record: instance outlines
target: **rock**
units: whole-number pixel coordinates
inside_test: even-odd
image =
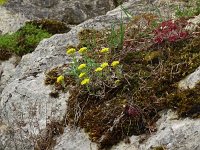
[[[24,14],[27,18],[32,19],[44,18],[53,19],[65,22],[65,23],[74,24],[78,24],[88,19],[96,16],[105,14],[108,11],[114,8],[114,4],[112,0],[53,0],[49,1],[45,0],[23,0],[19,1],[13,0],[7,2],[6,7],[8,9],[16,12],[20,12]]]
[[[197,85],[196,84],[200,83],[200,67],[196,69],[197,70],[186,77],[186,78],[180,81],[178,85],[179,89],[180,89],[184,90],[193,88]]]
[[[76,129],[71,129],[67,127],[65,130],[64,134],[59,137],[58,136],[56,147],[55,145],[54,150],[82,150],[97,149],[97,145],[96,144],[91,142],[88,138],[88,137],[84,132],[84,131]]]
[[[200,119],[195,120],[187,118],[185,119],[177,119],[178,117],[173,111],[169,110],[170,111],[163,111],[161,114],[162,117],[157,121],[157,125],[158,131],[154,133],[153,132],[149,138],[142,135],[143,136],[131,136],[129,139],[131,144],[127,144],[123,141],[112,147],[111,150],[152,150],[152,149],[157,147],[161,147],[161,146],[169,150],[196,150],[200,149],[200,143],[198,142],[200,138]],[[88,140],[87,136],[82,133],[82,131],[71,131],[67,128],[63,135],[57,138],[57,143],[55,147],[53,148],[56,150],[66,150],[71,149],[75,150],[84,149],[96,149],[96,145]],[[141,141],[146,138],[148,139],[141,142]]]
[[[0,94],[8,82],[15,71],[15,69],[20,60],[20,57],[15,56],[11,57],[8,61],[4,61],[0,62]]]
[[[199,15],[194,17],[194,18],[188,20],[189,25],[186,26],[187,31],[188,30],[195,31],[195,29],[199,27],[200,21],[200,13]]]
[[[152,134],[150,138],[144,143],[140,145],[140,149],[150,150],[154,147],[162,146],[169,150],[196,150],[200,149],[200,143],[198,142],[200,138],[200,119],[195,120],[187,118],[185,119],[177,119],[177,115],[173,112],[172,111],[168,111],[168,112],[162,114],[162,117],[157,121],[158,130],[156,133]]]
[[[110,27],[113,22],[119,24],[121,20],[121,13],[111,13],[91,19],[71,29],[72,30],[65,34],[59,34],[55,35],[48,39],[44,39],[37,47],[34,52],[23,56],[19,64],[16,68],[12,76],[9,80],[2,92],[0,99],[1,102],[0,109],[2,111],[1,116],[3,123],[7,125],[10,129],[11,126],[14,134],[12,142],[19,141],[17,144],[20,149],[24,144],[31,149],[33,148],[33,143],[36,137],[40,132],[42,130],[46,128],[47,122],[56,121],[61,121],[65,115],[67,108],[67,102],[69,95],[68,93],[60,94],[59,98],[52,98],[48,95],[52,90],[50,86],[45,86],[44,84],[45,72],[55,67],[71,61],[71,58],[67,57],[65,53],[66,47],[70,45],[77,46],[79,43],[78,32],[86,28],[93,29],[98,29],[98,30]],[[19,139],[30,139],[29,142],[25,142]],[[4,146],[8,149],[12,149],[9,144]],[[125,14],[123,14],[126,20],[128,20]],[[73,140],[68,144],[73,143]],[[133,2],[129,5],[135,4]],[[137,11],[135,9],[133,13]],[[10,139],[6,139],[7,142]],[[129,9],[131,9],[130,5]],[[31,139],[28,137],[32,137]]]
[[[13,13],[10,11],[1,6],[0,7],[0,13],[1,11],[0,20],[0,26],[1,34],[4,34],[10,32],[8,33],[12,32],[16,32],[19,28],[23,26],[28,19],[21,13]]]
[[[67,102],[69,98],[69,93],[60,93],[58,98],[53,98],[49,96],[52,87],[44,85],[45,72],[64,63],[70,63],[72,59],[65,55],[66,47],[71,45],[75,46],[79,45],[78,32],[84,29],[95,29],[99,30],[109,28],[113,23],[117,25],[121,20],[121,13],[119,7],[105,15],[100,16],[90,19],[71,29],[68,33],[55,35],[40,42],[35,51],[22,57],[20,62],[12,73],[12,75],[8,79],[0,97],[0,118],[1,122],[0,127],[4,128],[0,136],[0,149],[15,150],[13,149],[26,150],[34,149],[34,146],[37,136],[41,136],[42,131],[46,129],[48,123],[55,121],[58,122],[62,121],[66,114],[67,108]],[[130,137],[131,145],[127,145],[122,142],[112,148],[113,150],[122,149],[138,150],[141,149],[148,149],[152,146],[156,146],[160,144],[164,144],[172,150],[181,145],[177,145],[180,141],[184,148],[191,148],[195,147],[195,140],[199,140],[199,120],[186,119],[182,120],[170,120],[175,117],[169,113],[164,113],[162,117],[158,122],[158,132],[151,136],[147,141],[142,144],[139,143],[141,137],[135,136]],[[97,149],[97,145],[95,143],[91,143],[86,134],[78,130],[72,130],[68,127],[66,127],[64,133],[56,138],[57,142],[54,149],[64,149],[68,150],[71,149],[75,150],[82,149]],[[25,14],[34,9],[34,17],[44,17],[46,12],[56,18],[56,13],[65,10],[57,10],[58,6],[63,9],[64,7],[65,0],[61,3],[61,1],[53,1],[47,5],[47,1],[38,1],[37,5],[31,1],[20,1],[15,8],[10,6],[16,1],[11,2],[6,6],[21,11],[22,11],[24,5]],[[144,5],[139,1],[131,1],[124,5],[132,15],[138,14],[138,12],[144,12],[149,5]],[[123,13],[124,21],[128,22],[128,17]],[[37,11],[40,7],[44,7],[44,5],[47,7]],[[56,10],[54,14],[49,13],[51,11]],[[4,76],[7,76],[4,70],[2,68]],[[90,1],[83,1],[83,4]],[[181,139],[182,136],[187,139]],[[160,139],[162,143],[158,143]],[[62,14],[60,19],[62,20]],[[64,5],[60,7],[61,4]]]

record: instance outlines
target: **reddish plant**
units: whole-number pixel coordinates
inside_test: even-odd
[[[187,21],[183,20],[175,20],[177,21],[171,20],[167,20],[169,21],[165,21],[160,24],[157,29],[154,30],[154,42],[159,44],[163,42],[164,41],[175,42],[179,40],[184,39],[188,37],[188,32],[183,28],[187,25]]]

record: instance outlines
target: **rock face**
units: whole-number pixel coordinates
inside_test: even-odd
[[[36,140],[36,136],[40,135],[49,122],[62,120],[66,113],[67,107],[67,102],[69,97],[69,93],[60,93],[58,98],[49,97],[49,94],[52,90],[50,86],[45,86],[44,84],[45,72],[64,63],[68,63],[72,60],[65,55],[66,47],[70,45],[77,46],[79,43],[78,32],[85,28],[94,29],[102,29],[110,27],[113,22],[119,24],[121,17],[120,7],[114,10],[109,12],[105,15],[97,17],[88,20],[73,28],[72,30],[65,34],[58,34],[51,37],[40,42],[35,51],[22,57],[20,62],[15,69],[11,72],[5,70],[6,66],[13,68],[11,60],[0,65],[0,73],[4,74],[2,77],[4,84],[2,93],[0,96],[0,149],[11,150],[30,150],[34,149],[34,145]],[[125,149],[130,150],[147,150],[157,146],[163,146],[171,150],[196,150],[200,149],[199,140],[200,142],[200,120],[185,119],[183,120],[177,120],[176,116],[172,111],[162,113],[162,118],[157,122],[158,132],[152,134],[149,139],[140,144],[141,138],[140,136],[130,136],[131,144],[126,144],[122,142],[112,148],[112,150],[121,150]],[[34,9],[33,15],[37,17],[46,17],[45,13],[53,17],[57,17],[63,20],[63,15],[59,16],[56,13],[64,13],[68,2],[64,1],[42,1],[38,0],[34,1],[24,1],[20,0],[15,9],[19,9],[19,11],[25,10],[25,14],[28,15],[28,12]],[[63,134],[57,138],[57,142],[54,148],[56,150],[77,150],[81,149],[85,150],[92,149],[97,149],[97,145],[89,140],[84,132],[77,130],[72,130],[66,127]],[[143,4],[138,0],[125,3],[124,6],[133,15],[139,12],[145,12],[149,6],[147,4],[144,8]],[[75,1],[69,1],[74,6],[78,7],[90,1],[88,0],[75,5]],[[11,7],[15,1],[11,1],[7,7]],[[128,20],[127,15],[123,14],[125,21]],[[45,9],[39,10],[40,7],[46,7]],[[96,5],[99,1],[92,1]],[[92,10],[95,8],[92,2]],[[104,3],[106,5],[109,0]],[[50,13],[56,10],[55,13]],[[62,9],[57,10],[58,7]],[[77,24],[80,20],[76,22]]]
[[[4,34],[8,32],[14,32],[18,30],[19,28],[23,26],[28,19],[22,14],[20,13],[13,13],[10,11],[5,9],[4,7],[0,6],[0,13],[1,11],[0,20],[0,28],[1,34]]]
[[[6,7],[10,10],[23,13],[26,17],[30,19],[39,18],[43,18],[54,19],[65,22],[69,24],[78,24],[84,21],[85,20],[96,16],[105,14],[108,11],[114,8],[114,4],[112,0],[19,0],[12,0],[7,3]]]
[[[191,74],[181,81],[179,83],[179,88],[183,90],[188,89],[194,88],[196,85],[197,84],[200,82],[200,67],[196,69],[196,71]]]

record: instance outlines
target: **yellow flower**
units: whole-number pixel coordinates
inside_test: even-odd
[[[73,48],[71,48],[67,50],[66,53],[66,54],[71,55],[69,54],[73,54],[77,51]]]
[[[79,78],[81,78],[86,75],[85,71],[84,73],[80,73]]]
[[[101,68],[103,68],[104,70],[104,68],[109,66],[107,62],[105,62],[101,64]]]
[[[80,70],[86,67],[86,64],[82,64],[78,66],[78,70]]]
[[[79,49],[81,50],[77,51],[81,54],[87,51],[87,47],[83,47]]]
[[[103,70],[103,68],[99,67],[95,69],[95,72],[99,72]]]
[[[64,79],[64,76],[63,75],[59,75],[61,76],[57,77],[57,83],[61,83]]]
[[[81,85],[89,84],[90,80],[91,79],[87,78],[83,80],[82,79]]]
[[[115,83],[115,84],[119,84],[120,82],[120,80],[116,80]]]
[[[99,52],[104,53],[108,53],[109,52],[109,48],[104,48]]]
[[[113,61],[111,65],[112,67],[116,67],[119,63],[119,61]]]

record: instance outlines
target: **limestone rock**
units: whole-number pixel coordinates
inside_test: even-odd
[[[154,147],[162,146],[169,150],[196,150],[200,149],[200,143],[198,142],[200,138],[200,119],[193,120],[188,118],[184,119],[177,119],[177,115],[173,112],[172,111],[168,111],[168,112],[162,114],[161,120],[160,118],[158,122],[157,121],[158,130],[156,133],[151,135],[151,136],[144,144],[140,145],[140,149],[144,149],[149,150],[153,148]]]
[[[4,34],[10,32],[14,32],[18,30],[19,28],[23,26],[28,19],[21,13],[13,13],[10,11],[1,6],[0,7],[0,13],[1,11],[0,20],[0,28],[1,34]]]
[[[20,60],[20,57],[15,56],[11,57],[8,61],[4,61],[0,62],[0,93],[1,93],[3,89],[6,85],[12,76],[15,71],[15,69],[17,65]]]
[[[197,84],[200,82],[200,67],[196,69],[197,70],[186,77],[186,78],[180,81],[178,85],[179,89],[183,89],[182,90],[194,88],[196,85]]]
[[[197,15],[199,16],[195,16],[194,18],[188,20],[189,24],[190,25],[186,26],[186,29],[189,30],[193,31],[197,28],[200,28],[199,23],[200,25],[200,15]]]
[[[78,24],[88,19],[96,16],[105,14],[108,11],[114,8],[114,4],[112,0],[50,0],[20,0],[22,1],[10,0],[6,5],[6,7],[10,10],[23,13],[27,18],[31,19],[46,18],[50,19],[54,19],[65,22],[71,24]]]
[[[84,131],[76,129],[71,129],[67,127],[65,130],[64,134],[60,136],[57,140],[57,143],[55,147],[54,146],[54,150],[88,150],[90,149],[95,150],[97,149],[97,145],[96,144],[91,142],[88,137],[84,132]]]
[[[40,42],[35,51],[22,57],[20,62],[12,73],[12,77],[8,79],[0,97],[0,131],[2,127],[4,129],[0,133],[0,149],[13,150],[29,150],[33,149],[36,136],[41,134],[41,131],[46,128],[47,124],[52,121],[61,121],[65,115],[67,110],[67,102],[69,97],[69,93],[60,93],[59,98],[53,98],[48,95],[52,91],[51,86],[44,85],[45,72],[64,63],[70,63],[72,59],[65,55],[66,47],[70,45],[77,46],[79,43],[78,32],[86,28],[99,30],[110,27],[112,23],[120,24],[121,18],[121,13],[119,7],[105,15],[96,17],[88,20],[73,28],[68,33],[55,35]],[[131,144],[127,145],[122,142],[112,148],[114,150],[128,149],[131,150],[138,150],[151,149],[151,147],[162,145],[165,146],[171,150],[194,150],[199,148],[198,142],[200,138],[199,133],[200,121],[191,119],[177,120],[175,115],[171,112],[163,113],[162,118],[157,122],[158,132],[152,134],[150,138],[142,143],[140,143],[140,136],[134,136],[130,137]],[[76,150],[83,149],[97,149],[97,144],[91,143],[87,136],[82,131],[72,130],[68,127],[66,127],[63,135],[56,138],[57,142],[54,149],[62,149],[67,150],[71,149]],[[23,10],[22,4],[24,6],[25,13],[28,13],[28,8],[32,9],[33,6],[36,11],[32,13],[37,17],[44,17],[46,12],[47,15],[57,16],[48,12],[50,7],[53,11],[66,1],[60,1],[48,3],[48,1],[37,1],[37,6],[32,1],[21,1],[15,4],[20,5],[15,9]],[[144,6],[139,0],[125,3],[124,7],[127,7],[132,15],[138,14],[138,12],[144,12],[149,10],[144,7],[149,7],[149,5]],[[45,7],[43,6],[47,4],[46,8],[37,11],[35,8]],[[128,22],[128,17],[123,13],[124,20]],[[15,1],[13,0],[7,7],[13,8],[11,6]],[[40,16],[39,12],[43,12],[42,16]],[[27,2],[31,4],[28,6]],[[0,69],[0,71],[6,69]]]

